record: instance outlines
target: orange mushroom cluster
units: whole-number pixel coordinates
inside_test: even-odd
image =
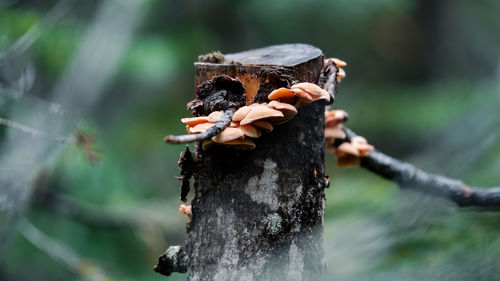
[[[327,150],[332,151],[337,157],[337,164],[342,167],[349,166],[354,166],[359,164],[362,157],[366,157],[375,148],[371,145],[367,141],[364,137],[358,136],[351,139],[350,142],[343,142],[337,146],[334,145],[336,139],[345,139],[346,135],[342,128],[344,122],[347,121],[347,113],[342,110],[325,111],[325,137]]]
[[[290,89],[286,88],[280,88],[271,92],[268,97],[271,100],[276,100],[280,102],[288,104],[292,104],[296,107],[299,107],[304,104],[308,104],[318,100],[323,100],[330,101],[330,96],[328,92],[315,84],[306,82],[304,83],[300,83],[293,85]]]
[[[192,217],[192,207],[191,205],[187,205],[181,204],[179,208],[179,211],[184,214],[188,216],[190,220]]]
[[[255,144],[252,139],[260,137],[262,132],[271,132],[275,126],[287,122],[297,114],[297,108],[302,105],[306,104],[319,100],[330,101],[330,96],[327,91],[312,83],[299,83],[294,85],[290,89],[282,88],[272,91],[268,97],[271,101],[268,103],[253,104],[239,108],[233,115],[230,125],[217,135],[208,140],[202,141],[202,148],[205,149],[214,144],[220,144],[243,150],[250,150],[255,148]],[[198,134],[204,132],[214,125],[223,116],[223,111],[211,112],[208,116],[193,117],[180,119],[186,125],[186,129],[189,134]]]
[[[348,64],[344,61],[340,59],[336,58],[330,58],[325,60],[325,63],[328,63],[328,60],[331,60],[338,68],[338,70],[336,78],[337,82],[340,83],[342,79],[346,76],[346,72],[345,71],[342,67],[348,66],[346,65]]]

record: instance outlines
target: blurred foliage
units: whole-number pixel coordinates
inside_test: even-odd
[[[228,53],[274,44],[299,42],[312,44],[322,49],[327,56],[336,56],[348,61],[347,77],[340,86],[335,108],[342,108],[350,113],[349,126],[383,151],[417,164],[427,170],[461,178],[472,185],[491,186],[500,183],[500,120],[498,114],[500,91],[500,3],[494,0],[420,0],[335,1],[319,0],[238,1],[148,0],[138,27],[106,92],[80,127],[91,134],[100,160],[93,165],[78,146],[68,144],[55,166],[45,172],[50,179],[43,187],[70,196],[83,203],[114,215],[139,218],[147,222],[134,227],[102,228],[40,206],[28,208],[26,216],[43,232],[72,248],[85,259],[98,266],[113,280],[166,280],[151,269],[161,251],[170,245],[183,243],[185,217],[176,211],[178,205],[177,158],[183,146],[162,144],[162,137],[168,133],[182,133],[184,129],[178,118],[189,115],[184,106],[193,96],[193,63],[199,55],[216,49]],[[333,184],[326,192],[325,241],[329,277],[339,280],[497,280],[500,275],[500,225],[498,214],[460,210],[446,202],[399,189],[394,184],[357,168],[338,169],[333,156],[327,155],[327,168]],[[43,18],[57,1],[0,0],[0,53],[38,23],[40,37],[15,64],[31,63],[36,71],[35,85],[20,99],[32,101],[45,98],[56,85],[79,50],[82,40],[104,2],[117,0],[74,1],[69,11],[55,24],[44,24]],[[0,280],[79,280],[83,278],[51,259],[17,233],[7,240],[0,258]],[[0,111],[6,118],[18,100],[3,93],[11,67],[0,60]],[[176,274],[169,280],[184,280],[186,275]]]

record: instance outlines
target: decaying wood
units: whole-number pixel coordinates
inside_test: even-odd
[[[324,208],[325,208],[324,190],[326,183],[324,173],[324,102],[317,102],[300,108],[298,114],[288,123],[275,127],[274,131],[255,140],[256,148],[250,151],[242,151],[216,145],[204,150],[198,145],[195,153],[197,170],[193,172],[194,184],[194,196],[191,202],[193,217],[187,228],[187,240],[182,252],[190,270],[189,280],[319,280],[324,266],[322,241]],[[321,50],[309,45],[292,44],[269,47],[225,56],[224,64],[202,62],[195,63],[197,86],[220,75],[237,78],[245,88],[244,94],[237,98],[243,98],[246,104],[268,102],[267,96],[272,90],[282,87],[288,87],[295,81],[318,83],[324,60]],[[200,106],[203,102],[202,92],[197,91],[197,98],[191,106]]]

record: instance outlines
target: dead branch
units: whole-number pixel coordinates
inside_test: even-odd
[[[199,134],[195,134],[175,136],[171,135],[165,137],[164,141],[170,143],[186,143],[190,142],[201,141],[210,139],[218,134],[223,131],[226,127],[230,125],[233,115],[236,109],[234,108],[230,108],[225,110],[221,118],[211,127],[204,132]]]
[[[455,203],[460,207],[468,207],[468,206],[492,209],[500,208],[500,187],[484,188],[470,187],[460,180],[426,172],[410,164],[391,157],[377,150],[373,150],[368,156],[361,159],[361,167],[366,169],[387,179],[397,182],[401,188],[410,189],[427,194],[447,199]],[[348,128],[343,128],[349,140],[357,135]]]
[[[64,266],[69,270],[83,277],[88,280],[104,281],[108,281],[110,280],[98,266],[83,258],[72,248],[40,231],[38,228],[25,218],[19,218],[14,226],[18,233],[40,250],[45,253],[58,263]]]
[[[7,119],[0,117],[0,125],[1,125],[15,129],[25,133],[30,134],[33,136],[39,136],[48,138],[57,142],[64,143],[76,143],[76,139],[72,137],[68,137],[55,135],[50,133],[38,130],[21,124],[8,119]]]

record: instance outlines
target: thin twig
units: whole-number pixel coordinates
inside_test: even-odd
[[[211,127],[204,132],[199,134],[184,135],[176,136],[170,135],[165,137],[164,141],[170,143],[185,143],[199,141],[207,140],[218,134],[223,131],[226,127],[230,125],[235,110],[234,108],[230,108],[225,110],[225,111],[221,118]]]
[[[373,150],[368,156],[361,159],[361,167],[366,169],[387,179],[397,182],[400,187],[411,189],[424,193],[444,198],[456,203],[460,207],[474,206],[477,207],[484,207],[493,209],[500,208],[500,187],[484,188],[469,187],[460,180],[446,177],[441,175],[429,173],[417,168],[411,164],[402,161],[391,157],[379,151]],[[349,140],[357,135],[348,128],[343,128]]]
[[[16,56],[23,53],[31,47],[36,40],[38,40],[46,27],[50,25],[54,24],[64,16],[70,9],[70,5],[75,0],[61,0],[54,5],[44,17],[44,18],[30,27],[26,33],[25,33],[12,44],[8,47],[6,51],[0,54],[0,59],[9,56]]]
[[[38,130],[21,124],[8,119],[7,119],[0,117],[0,125],[3,125],[20,131],[26,133],[30,134],[33,136],[39,136],[49,138],[57,142],[64,143],[76,143],[76,139],[73,137],[67,137],[55,135],[50,133]]]
[[[50,237],[41,231],[29,221],[23,217],[16,222],[15,227],[16,231],[26,239],[33,245],[56,261],[64,266],[69,270],[86,278],[84,280],[108,281],[110,280],[97,266],[82,258],[80,256],[76,251],[63,243]]]

